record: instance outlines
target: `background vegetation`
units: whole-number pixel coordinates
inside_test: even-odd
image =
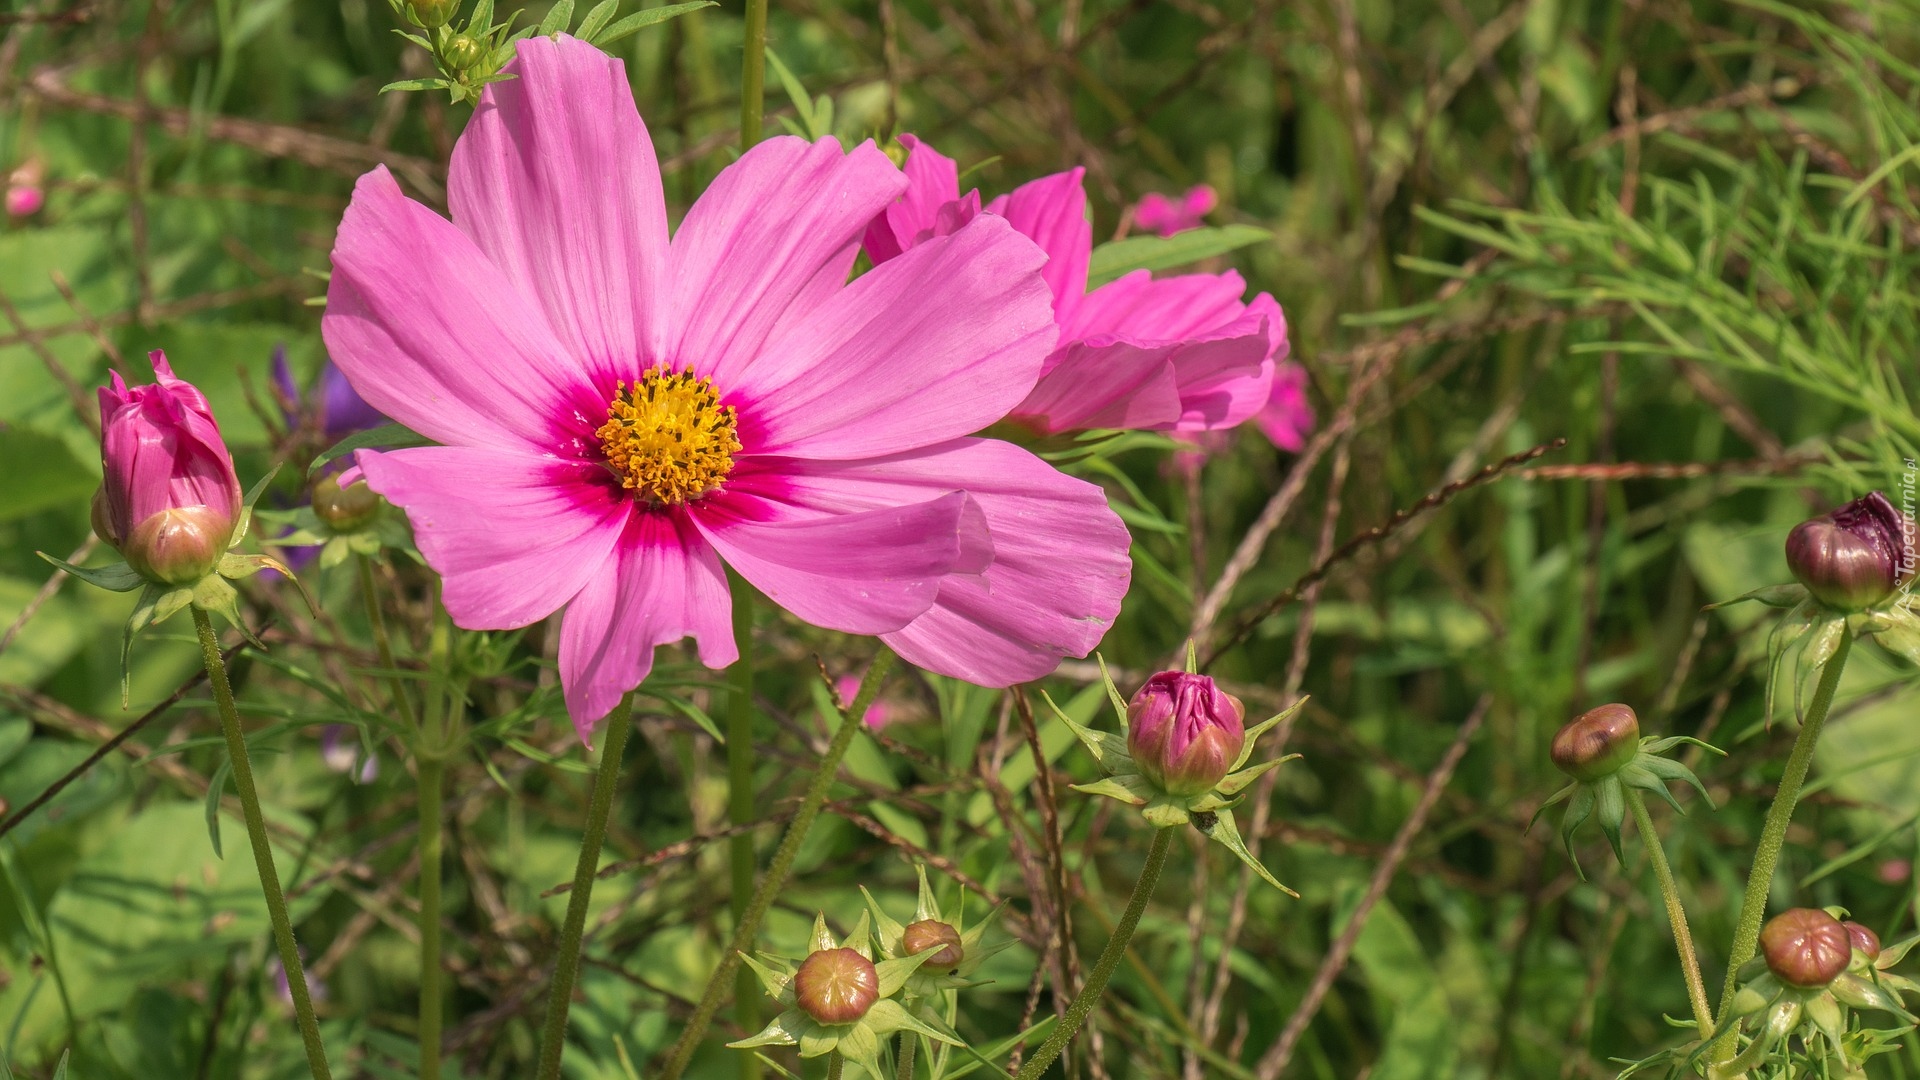
[[[1900,462],[1920,455],[1913,245],[1920,240],[1920,36],[1911,4],[1682,0],[774,0],[771,45],[845,138],[913,130],[960,160],[987,191],[1085,164],[1098,235],[1112,236],[1139,195],[1210,182],[1223,196],[1215,219],[1273,231],[1232,261],[1284,304],[1321,424],[1303,453],[1281,454],[1249,428],[1191,484],[1159,448],[1131,448],[1082,465],[1124,505],[1136,538],[1135,588],[1101,651],[1129,689],[1197,629],[1215,645],[1248,631],[1214,668],[1262,716],[1311,693],[1285,744],[1298,753],[1240,820],[1296,901],[1259,887],[1205,844],[1181,845],[1074,1073],[1082,1077],[1601,1077],[1681,1036],[1682,985],[1636,837],[1622,869],[1588,832],[1584,881],[1531,812],[1557,786],[1545,742],[1571,714],[1610,699],[1633,703],[1649,733],[1701,735],[1731,752],[1696,763],[1720,809],[1656,810],[1716,987],[1753,839],[1794,725],[1762,715],[1767,651],[1756,613],[1701,606],[1786,577],[1779,545],[1791,523],[1874,486],[1899,495]],[[0,17],[0,172],[32,159],[45,166],[46,208],[0,229],[0,799],[17,809],[136,717],[146,726],[0,843],[0,1044],[17,1077],[49,1077],[63,1048],[74,1079],[300,1076],[291,1013],[275,994],[264,911],[227,810],[206,796],[223,751],[184,621],[140,642],[127,711],[116,673],[126,598],[53,582],[33,552],[91,552],[86,505],[98,478],[91,387],[158,347],[208,392],[249,478],[285,461],[277,498],[290,505],[315,436],[286,426],[268,374],[277,346],[307,378],[323,358],[314,299],[353,176],[384,160],[418,197],[443,200],[444,161],[469,109],[379,86],[428,73],[379,0],[9,0]],[[1003,932],[1018,939],[969,995],[961,1029],[983,1047],[1062,1005],[1139,869],[1144,827],[1064,788],[1096,768],[1057,720],[1029,729],[1010,697],[906,672],[884,694],[899,722],[860,742],[764,938],[791,951],[817,909],[848,929],[865,886],[897,916],[910,909],[916,857],[970,920],[1006,898]],[[324,766],[318,724],[366,724],[372,651],[350,567],[308,576],[328,614],[310,618],[284,583],[255,583],[246,598],[271,650],[238,658],[240,692],[339,1075],[405,1077],[413,1054],[413,785],[391,745],[369,784]],[[473,745],[453,763],[448,884],[452,1059],[468,1078],[526,1076],[588,783],[539,629],[466,639],[449,662],[471,678]],[[671,1040],[725,940],[728,895],[725,755],[699,721],[726,708],[726,678],[666,649],[625,768],[567,1069],[580,1080],[639,1077]],[[1890,940],[1914,931],[1920,737],[1912,673],[1859,649],[1776,883],[1776,905],[1841,903]],[[678,214],[733,153],[742,21],[732,0],[620,42]],[[825,737],[829,703],[813,657],[835,676],[861,671],[872,645],[811,630],[761,608],[756,696],[763,850]],[[1329,552],[1490,462],[1560,438],[1565,444],[1343,555],[1293,604],[1271,604]],[[406,564],[382,572],[420,656],[433,620],[426,575]],[[1069,663],[1046,689],[1085,718],[1101,699],[1092,663]],[[1912,1036],[1881,1074],[1920,1075],[1920,1039]],[[734,1075],[715,1037],[691,1075]]]

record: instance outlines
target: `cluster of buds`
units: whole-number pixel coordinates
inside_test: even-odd
[[[448,91],[451,102],[476,103],[485,84],[507,78],[498,71],[513,56],[514,42],[533,33],[532,27],[513,33],[510,20],[495,24],[493,0],[480,0],[463,27],[453,24],[462,0],[387,0],[397,17],[422,32],[398,31],[401,36],[427,50],[433,57],[440,75],[391,83],[381,91],[441,89]]]
[[[1542,804],[1534,819],[1551,806],[1567,801],[1559,833],[1577,872],[1585,878],[1573,849],[1573,835],[1587,820],[1597,817],[1599,826],[1622,864],[1621,828],[1627,813],[1627,788],[1658,794],[1677,810],[1685,812],[1666,785],[1674,780],[1689,783],[1711,802],[1702,783],[1686,765],[1661,755],[1679,744],[1693,744],[1715,753],[1723,752],[1690,736],[1642,737],[1636,712],[1626,704],[1612,703],[1589,710],[1564,725],[1556,734],[1549,749],[1552,762],[1573,781]]]
[[[1760,956],[1741,972],[1747,979],[1732,1002],[1731,1019],[1744,1027],[1750,1041],[1721,1072],[1730,1076],[1750,1072],[1773,1058],[1793,1054],[1792,1037],[1798,1035],[1808,1074],[1863,1078],[1866,1059],[1896,1047],[1900,1032],[1857,1029],[1847,1020],[1848,1009],[1885,1011],[1912,1025],[1918,1020],[1904,1008],[1900,994],[1920,989],[1920,985],[1891,971],[1920,938],[1883,948],[1876,932],[1856,922],[1843,921],[1844,910],[1799,908],[1780,913],[1764,925],[1760,937]]]
[[[1867,638],[1909,662],[1920,666],[1920,614],[1913,610],[1910,591],[1916,575],[1916,525],[1877,490],[1795,527],[1786,540],[1785,555],[1796,582],[1764,587],[1714,607],[1751,600],[1788,610],[1770,638],[1769,651],[1776,674],[1790,654],[1795,660],[1796,687],[1824,666],[1838,650],[1843,637]],[[1778,678],[1769,678],[1766,716],[1774,713],[1773,688]]]
[[[902,1001],[930,1026],[945,1029],[940,1006],[950,1003],[953,992],[981,984],[974,976],[984,962],[1012,944],[1011,938],[984,946],[983,941],[1000,908],[994,908],[979,923],[968,929],[959,913],[951,918],[944,914],[923,866],[918,868],[918,898],[912,921],[903,925],[891,918],[862,886],[875,929],[875,942],[883,958],[891,960],[924,955],[922,966],[909,977],[902,991]]]
[[[1123,699],[1101,660],[1102,675],[1122,731],[1119,735],[1079,725],[1048,698],[1048,703],[1094,756],[1109,776],[1095,783],[1074,786],[1074,790],[1115,799],[1140,809],[1149,824],[1162,828],[1188,824],[1225,847],[1274,887],[1295,897],[1248,851],[1233,819],[1232,808],[1245,798],[1242,792],[1254,779],[1298,755],[1289,755],[1248,766],[1259,736],[1305,706],[1305,699],[1249,730],[1244,725],[1245,710],[1239,699],[1219,688],[1212,678],[1195,672],[1194,648],[1189,643],[1187,670],[1158,672],[1128,701]]]
[[[784,1007],[778,1015],[756,1035],[727,1045],[736,1049],[798,1045],[802,1059],[836,1054],[864,1069],[873,1080],[885,1080],[880,1057],[892,1036],[905,1031],[941,1043],[958,1045],[961,1040],[942,1024],[931,1023],[908,1008],[903,990],[923,967],[951,957],[957,967],[965,960],[949,955],[955,944],[934,932],[938,941],[927,941],[924,929],[917,937],[922,951],[874,959],[872,924],[865,912],[844,942],[835,942],[822,915],[816,918],[807,955],[797,960],[766,954],[742,957],[758,976],[767,992]]]
[[[243,496],[234,466],[205,396],[197,388],[175,376],[163,352],[149,354],[157,382],[129,388],[116,372],[110,386],[99,391],[104,482],[92,504],[94,532],[126,560],[108,567],[80,568],[41,553],[50,562],[89,583],[115,591],[144,590],[128,623],[123,650],[123,697],[128,653],[133,635],[189,606],[224,616],[245,632],[237,607],[237,594],[228,582],[270,567],[292,576],[284,565],[268,556],[241,554],[232,550],[247,534],[253,504],[269,476]]]

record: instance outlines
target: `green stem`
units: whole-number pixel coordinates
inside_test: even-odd
[[[763,123],[764,72],[767,34],[767,0],[745,0],[744,47],[740,133],[743,150],[751,148],[760,141]]]
[[[1838,647],[1825,666],[1800,731],[1792,747],[1775,797],[1767,812],[1746,885],[1729,956],[1718,1013],[1719,1035],[1709,1060],[1723,1063],[1734,1054],[1736,1025],[1729,1022],[1731,1005],[1738,988],[1738,970],[1754,957],[1773,877],[1797,801],[1813,756],[1815,745],[1829,714],[1851,646],[1851,633],[1843,631]]]
[[[901,1032],[897,1055],[896,1080],[913,1080],[918,1046],[918,1036],[911,1032]]]
[[[837,1051],[833,1051],[828,1056],[826,1080],[841,1080],[844,1068],[844,1057]]]
[[[597,771],[579,857],[571,890],[551,987],[537,1076],[541,1080],[559,1080],[565,1043],[569,1009],[578,975],[587,911],[603,845],[622,755],[632,729],[631,716],[632,692],[624,696],[606,720],[607,736]]]
[[[732,690],[728,705],[727,756],[729,771],[729,822],[738,829],[756,820],[754,792],[754,668],[752,648],[753,590],[736,575],[732,591],[734,598],[733,622],[739,658],[728,671]],[[742,924],[753,892],[757,863],[752,833],[743,828],[729,839],[731,874],[730,906],[735,926]],[[743,966],[735,974],[735,1019],[741,1029],[750,1032],[760,1027],[760,999],[754,974]],[[740,1080],[757,1080],[763,1074],[757,1054],[740,1054],[737,1059]]]
[[[1660,840],[1640,790],[1622,784],[1631,811],[1653,868],[1666,908],[1681,963],[1689,1000],[1702,1039],[1712,1039],[1714,1023],[1686,913]]]
[[[1065,1014],[1033,1057],[1023,1064],[1015,1080],[1037,1080],[1061,1053],[1076,1034],[1101,997],[1108,982],[1121,961],[1154,890],[1171,847],[1172,828],[1157,828],[1146,863],[1117,927],[1104,948],[1086,982],[1069,1005]]]
[[[419,1044],[420,1080],[438,1080],[441,1075],[442,979],[442,828],[445,761],[439,749],[416,748],[419,829],[420,975],[418,1040]]]
[[[284,969],[311,1072],[315,1080],[330,1080],[330,1073],[304,971],[269,842],[244,737],[217,635],[206,612],[196,607],[192,611],[229,754],[231,770],[270,917],[278,952]]]
[[[697,1008],[673,1048],[658,1080],[679,1080],[718,1009],[725,989],[740,967],[742,953],[752,945],[759,928],[776,895],[785,887],[800,847],[822,807],[844,757],[895,658],[891,650],[883,648],[871,664],[852,703],[843,712],[834,737],[811,778],[799,806],[751,900],[714,972],[710,977]]]

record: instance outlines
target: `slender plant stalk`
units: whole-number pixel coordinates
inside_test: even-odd
[[[607,827],[621,758],[632,727],[630,720],[632,693],[627,693],[606,720],[607,735],[596,776],[552,980],[537,1077],[541,1080],[559,1080],[571,1000],[577,979],[588,907]]]
[[[1731,1005],[1738,988],[1738,970],[1754,957],[1775,870],[1799,795],[1812,760],[1815,745],[1829,714],[1851,646],[1851,634],[1843,631],[1840,644],[1826,664],[1799,733],[1790,752],[1776,795],[1768,810],[1747,881],[1729,955],[1718,1013],[1718,1039],[1708,1060],[1722,1063],[1734,1055],[1736,1025],[1729,1022]]]
[[[897,1055],[896,1080],[913,1080],[914,1075],[918,1043],[918,1036],[910,1032],[901,1032]]]
[[[760,141],[763,123],[763,102],[768,0],[746,0],[745,7],[743,68],[740,131],[742,150],[750,149]]]
[[[852,703],[844,709],[836,733],[816,769],[765,875],[761,878],[742,919],[736,924],[732,939],[708,981],[700,1001],[660,1073],[659,1080],[679,1080],[710,1025],[726,989],[740,967],[742,953],[751,946],[774,898],[785,886],[801,846],[825,802],[840,765],[895,658],[884,646],[871,664]]]
[[[837,1051],[833,1051],[828,1055],[827,1080],[841,1080],[844,1068],[844,1057]]]
[[[360,555],[357,560],[359,577],[367,617],[381,665],[390,673],[388,677],[390,690],[395,705],[410,730],[417,729],[418,722],[406,681],[397,672],[395,656],[381,606],[371,556]]]
[[[420,974],[418,1041],[419,1045],[420,1080],[439,1080],[441,1073],[441,1031],[443,1019],[442,978],[442,833],[445,760],[440,749],[416,748],[419,832]]]
[[[1155,888],[1171,847],[1173,828],[1156,828],[1145,866],[1119,922],[1083,986],[1047,1039],[1017,1074],[1016,1080],[1037,1080],[1061,1053],[1076,1034],[1099,1001],[1111,977],[1121,961]]]
[[[244,738],[218,639],[208,614],[196,607],[192,611],[229,754],[230,766],[271,921],[278,951],[287,979],[311,1072],[315,1080],[330,1080],[331,1076],[281,884],[276,870]]]
[[[1702,1039],[1712,1039],[1714,1023],[1686,913],[1660,840],[1640,791],[1630,786],[1622,785],[1661,892],[1675,939],[1690,1003]]]
[[[753,619],[753,589],[737,577],[732,590],[734,598],[733,620],[739,658],[729,670],[732,692],[729,702],[727,756],[729,768],[729,822],[737,828],[757,820],[753,786],[754,668],[751,636]],[[731,869],[731,913],[736,926],[742,922],[750,902],[757,868],[753,835],[744,828],[728,841]],[[757,980],[751,971],[742,966],[735,975],[735,1019],[743,1031],[755,1031],[760,1025],[760,998]],[[758,1055],[742,1054],[736,1057],[741,1080],[757,1080],[763,1073]]]

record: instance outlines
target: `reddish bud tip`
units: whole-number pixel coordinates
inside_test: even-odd
[[[192,584],[212,572],[225,552],[232,535],[234,522],[229,518],[208,506],[192,506],[165,510],[150,516],[135,528],[124,544],[123,553],[131,566],[149,580],[171,585]]]
[[[1843,611],[1859,611],[1879,604],[1915,575],[1913,526],[1882,493],[1873,492],[1829,513],[1804,522],[1793,530],[1786,543],[1786,559],[1796,578],[1822,603]]]
[[[937,949],[922,965],[921,970],[940,974],[951,973],[961,962],[965,955],[960,934],[954,926],[944,922],[929,919],[914,922],[905,927],[902,940],[902,951],[910,956]]]
[[[1230,771],[1244,744],[1244,708],[1237,698],[1219,689],[1209,676],[1166,670],[1151,677],[1128,706],[1130,752],[1141,773],[1171,795],[1192,796],[1212,790]]]
[[[1638,751],[1640,731],[1636,715],[1632,707],[1613,702],[1588,711],[1564,725],[1554,737],[1550,750],[1551,759],[1559,769],[1577,780],[1592,782],[1613,774],[1632,760]]]
[[[1851,956],[1852,946],[1849,931],[1833,916],[1819,909],[1797,908],[1779,914],[1765,924],[1760,935],[1760,949],[1770,971],[1785,984],[1802,989],[1817,989],[1825,987],[1846,970]]]
[[[1869,963],[1879,957],[1882,947],[1879,937],[1874,931],[1859,923],[1851,921],[1841,923],[1848,933],[1852,949],[1865,955]]]
[[[879,980],[875,965],[854,949],[842,947],[813,952],[802,964],[796,973],[792,984],[798,1006],[815,1020],[824,1024],[851,1024],[865,1016],[879,996]]]
[[[357,481],[343,489],[334,476],[324,476],[314,484],[311,505],[317,517],[338,532],[351,532],[371,522],[381,508],[381,498],[362,481]]]

